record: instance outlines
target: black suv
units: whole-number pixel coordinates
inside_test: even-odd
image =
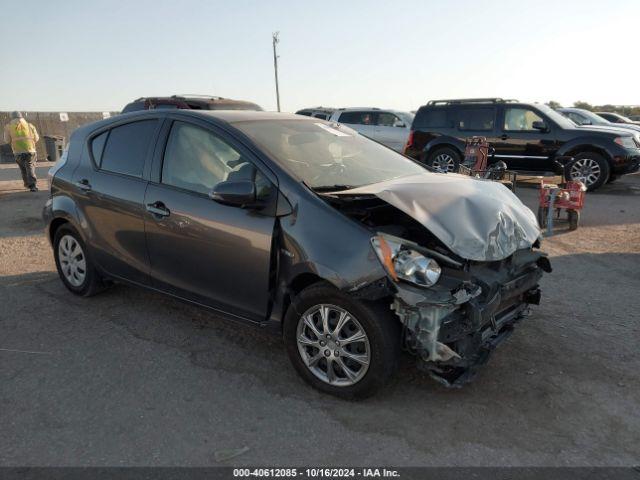
[[[485,136],[495,151],[493,161],[504,160],[510,169],[529,174],[554,173],[557,169],[556,158],[569,156],[575,158],[565,170],[567,178],[580,179],[586,184],[589,190],[595,190],[618,175],[635,172],[640,167],[640,137],[632,132],[615,131],[593,127],[577,127],[574,123],[545,105],[521,103],[513,100],[491,99],[442,100],[430,101],[419,109],[412,125],[412,131],[405,147],[405,154],[426,164],[443,170],[454,171],[462,160],[466,139],[472,136]]]
[[[126,105],[122,111],[124,113],[142,110],[161,109],[181,109],[204,110],[247,110],[262,111],[263,109],[258,105],[254,103],[242,100],[237,100],[220,97],[203,95],[175,95],[167,97],[141,97]]]

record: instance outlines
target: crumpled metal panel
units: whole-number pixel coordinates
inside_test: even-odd
[[[409,176],[335,193],[334,195],[373,194],[407,214],[422,224],[456,254],[463,258],[476,261],[495,261],[504,259],[520,249],[531,247],[541,234],[536,217],[510,190],[498,182],[473,178],[456,174],[425,173]]]

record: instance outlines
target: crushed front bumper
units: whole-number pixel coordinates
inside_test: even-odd
[[[455,272],[440,281],[437,288],[422,289],[400,284],[392,307],[401,320],[405,328],[405,341],[408,348],[419,357],[419,367],[427,372],[435,379],[448,386],[460,386],[474,378],[479,367],[486,363],[492,351],[512,333],[514,325],[528,314],[530,304],[538,304],[541,296],[538,283],[544,271],[551,271],[549,261],[543,254],[529,250],[517,252],[507,260],[472,266],[467,272]]]

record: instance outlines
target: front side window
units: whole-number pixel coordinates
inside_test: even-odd
[[[533,127],[533,122],[543,122],[543,119],[532,110],[523,108],[506,108],[505,113],[504,130],[511,131],[537,131]]]
[[[398,126],[404,124],[404,123],[399,117],[392,113],[386,112],[380,112],[377,117],[376,125],[381,126],[389,127],[393,127]]]
[[[582,125],[586,123],[587,123],[585,118],[578,114],[573,112],[569,112],[565,115],[567,115],[569,119],[570,119],[578,125]]]
[[[340,116],[338,121],[340,123],[356,125],[374,125],[374,113],[365,111],[351,111],[349,112],[343,112]]]
[[[258,198],[265,198],[271,192],[271,183],[240,153],[221,138],[209,131],[197,126],[182,122],[175,122],[171,130],[164,155],[161,182],[165,184],[205,195],[210,193],[219,182],[226,181],[255,181]]]
[[[488,108],[461,108],[458,112],[458,129],[464,131],[488,131],[493,130],[494,126],[495,110],[492,108]]]
[[[119,126],[110,130],[101,158],[98,164],[101,170],[138,177],[142,176],[144,166],[149,147],[152,143],[157,125],[157,119],[134,122]],[[95,155],[99,152],[93,151],[94,159],[98,161]],[[95,142],[100,137],[96,137]]]

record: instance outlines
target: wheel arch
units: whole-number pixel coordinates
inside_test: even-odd
[[[592,144],[577,144],[563,149],[558,152],[557,156],[574,156],[583,153],[587,153],[591,152],[599,154],[604,157],[612,168],[613,166],[613,162],[612,155],[603,147],[598,145]]]
[[[444,149],[448,148],[453,150],[459,155],[461,160],[464,158],[464,147],[461,148],[457,141],[455,139],[448,137],[443,137],[432,141],[428,143],[423,150],[421,157],[421,161],[426,161],[429,156],[438,151]]]

